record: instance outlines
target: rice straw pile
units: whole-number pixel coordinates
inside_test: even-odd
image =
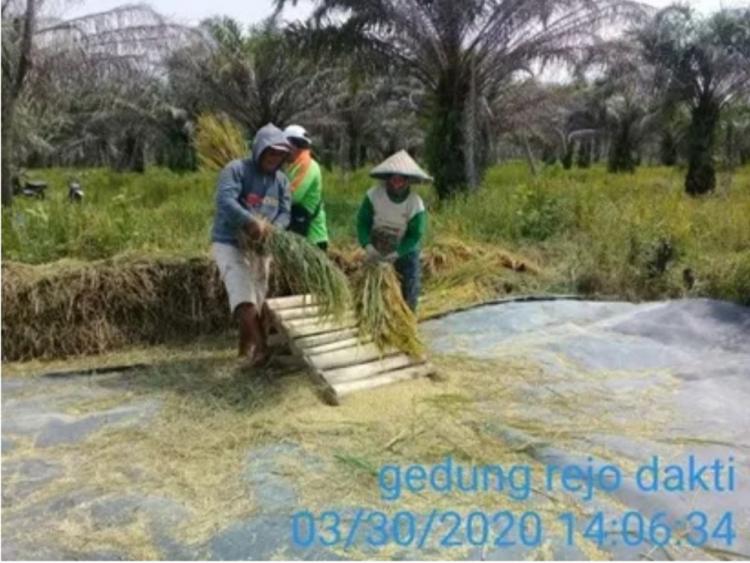
[[[248,151],[247,144],[241,129],[234,121],[223,115],[203,114],[198,117],[195,145],[201,166],[209,170],[219,171],[228,163],[233,160],[245,157]]]
[[[272,256],[276,274],[282,284],[293,294],[313,294],[322,316],[337,319],[342,318],[352,304],[351,293],[346,275],[318,248],[299,235],[288,231],[272,228],[269,236],[262,245],[251,241],[243,234],[242,239],[244,252],[251,252]]]
[[[231,326],[226,295],[215,265],[207,258],[132,256],[85,263],[71,261],[35,266],[2,261],[2,349],[4,361],[59,358],[82,354],[98,354],[136,344],[149,345],[195,338],[202,335],[219,334]]]
[[[425,349],[418,335],[417,319],[402,297],[399,280],[393,267],[388,263],[365,264],[362,275],[357,281],[355,306],[360,329],[363,335],[372,337],[375,344],[382,350],[393,347],[414,357],[420,357]]]

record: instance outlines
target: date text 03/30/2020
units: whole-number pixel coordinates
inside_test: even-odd
[[[453,511],[433,511],[421,515],[410,511],[400,511],[390,515],[380,511],[359,509],[345,515],[332,510],[315,514],[309,511],[298,511],[291,518],[291,536],[293,547],[305,549],[315,546],[353,548],[359,547],[380,548],[392,545],[422,549],[427,547],[452,548],[482,546],[509,548],[516,546],[537,547],[550,538],[546,536],[542,518],[534,511],[518,512],[503,510],[494,512],[476,511],[464,514]],[[609,515],[599,511],[583,519],[570,512],[560,514],[557,518],[563,526],[563,536],[554,535],[568,545],[576,544],[577,537],[602,547],[651,545],[650,546],[685,545],[699,547],[709,544],[731,547],[736,537],[732,511],[710,517],[704,512],[695,510],[677,519],[667,518],[666,513],[660,512],[649,518],[636,511]]]

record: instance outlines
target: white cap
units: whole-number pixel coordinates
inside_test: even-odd
[[[312,144],[312,141],[307,132],[305,128],[299,125],[288,125],[283,132],[284,135],[288,140],[295,139],[301,140],[309,144]]]

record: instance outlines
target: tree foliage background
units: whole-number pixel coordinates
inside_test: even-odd
[[[438,195],[444,199],[477,188],[488,165],[507,158],[525,158],[532,170],[558,162],[565,168],[605,162],[612,173],[627,173],[644,163],[686,166],[686,191],[694,196],[714,190],[716,167],[733,167],[750,161],[750,9],[724,10],[705,18],[680,5],[658,11],[628,0],[357,0],[314,0],[315,10],[309,21],[283,23],[278,13],[292,0],[276,0],[277,12],[255,27],[218,15],[193,28],[173,24],[145,5],[130,5],[73,19],[53,18],[44,0],[4,0],[2,4],[2,88],[3,204],[12,201],[12,178],[21,168],[57,165],[102,166],[138,171],[153,163],[178,170],[195,169],[195,124],[201,114],[220,114],[238,124],[248,141],[259,127],[270,121],[282,126],[300,122],[314,134],[316,155],[326,166],[359,167],[404,148],[425,162],[434,177]]]

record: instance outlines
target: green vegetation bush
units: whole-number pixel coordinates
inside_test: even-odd
[[[42,170],[33,175],[49,181],[48,197],[44,200],[16,199],[12,208],[3,210],[2,253],[3,259],[35,264],[49,262],[64,258],[91,260],[105,258],[128,252],[147,254],[166,252],[190,255],[202,254],[206,247],[212,215],[214,173],[196,172],[180,174],[153,167],[145,174],[116,172],[100,169],[70,171],[62,169]],[[73,177],[80,178],[85,192],[84,200],[80,205],[67,202],[67,181]]]
[[[541,291],[566,291],[644,299],[683,296],[712,296],[748,304],[750,298],[750,167],[720,176],[716,194],[696,199],[684,194],[681,171],[665,167],[642,167],[631,175],[609,175],[601,165],[567,171],[554,165],[533,177],[523,162],[512,162],[489,169],[482,187],[470,194],[440,203],[430,186],[417,187],[430,211],[426,249],[449,237],[468,245],[490,244],[531,258],[543,269]],[[186,256],[207,255],[213,213],[215,172],[176,173],[154,167],[144,174],[115,172],[101,169],[77,171],[61,169],[39,170],[33,176],[50,182],[48,200],[40,201],[17,198],[12,208],[3,210],[2,259],[37,264],[68,258],[91,260],[125,254],[181,254]],[[355,247],[355,214],[365,193],[374,182],[364,169],[353,172],[338,170],[324,172],[325,202],[333,247]],[[73,173],[81,179],[86,195],[81,205],[66,202],[66,186]]]

